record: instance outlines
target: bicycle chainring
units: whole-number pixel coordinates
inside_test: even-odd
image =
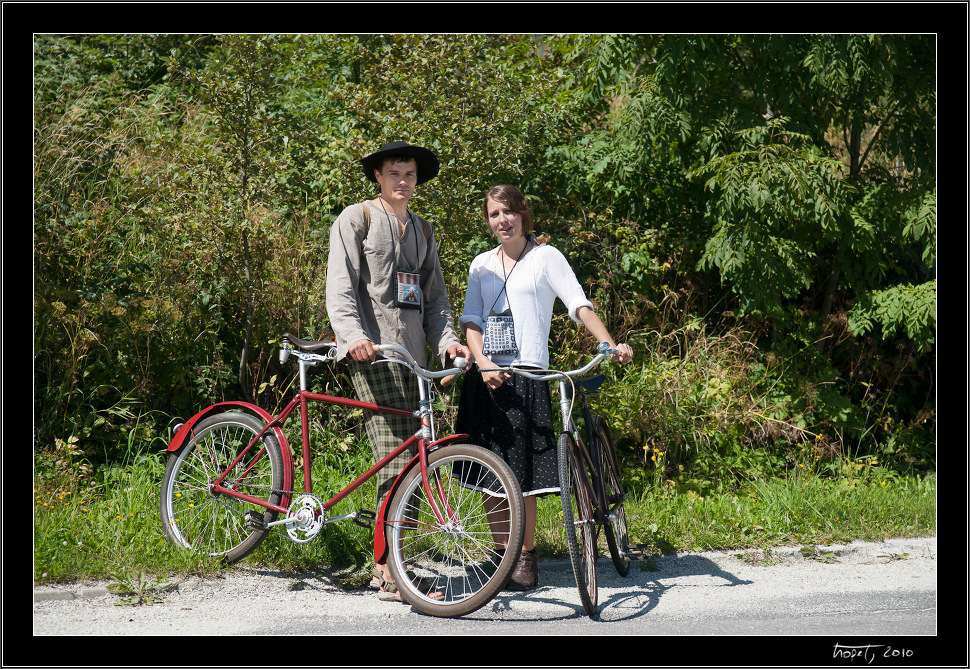
[[[325,511],[322,501],[314,495],[304,493],[295,498],[287,513],[286,520],[287,520],[286,529],[290,539],[297,543],[307,543],[318,535],[325,522]]]

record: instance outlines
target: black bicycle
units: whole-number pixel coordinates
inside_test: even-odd
[[[614,567],[621,576],[628,575],[630,562],[644,559],[643,546],[629,542],[624,504],[624,495],[620,463],[610,429],[606,420],[590,410],[589,399],[598,396],[606,377],[602,374],[579,379],[616,351],[601,343],[596,356],[586,366],[570,371],[525,369],[513,366],[494,369],[517,374],[539,381],[558,381],[561,415],[563,430],[558,439],[558,463],[565,532],[572,567],[582,603],[589,616],[598,614],[598,588],[596,570],[599,535],[603,533]],[[573,418],[576,397],[581,405],[584,428],[581,432]]]

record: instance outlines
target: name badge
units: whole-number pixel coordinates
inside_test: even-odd
[[[395,306],[402,308],[420,309],[422,301],[420,279],[420,274],[406,271],[399,269],[396,272]]]

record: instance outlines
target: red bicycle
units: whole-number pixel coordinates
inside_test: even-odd
[[[469,614],[487,603],[505,586],[520,553],[524,531],[524,510],[520,486],[505,462],[484,448],[461,442],[468,436],[459,434],[435,438],[432,381],[463,373],[464,360],[455,360],[455,368],[435,372],[420,368],[405,348],[387,344],[376,347],[384,356],[373,364],[404,364],[417,376],[420,402],[416,409],[391,407],[307,391],[306,372],[311,366],[334,361],[336,348],[333,342],[307,341],[286,334],[280,354],[281,363],[294,356],[299,364],[300,391],[275,417],[252,403],[233,401],[219,403],[202,410],[178,428],[167,450],[170,455],[161,485],[160,514],[167,537],[176,543],[234,563],[251,554],[271,532],[285,527],[285,535],[299,544],[311,541],[327,523],[350,519],[362,525],[374,523],[374,562],[387,563],[403,598],[417,610],[432,616],[453,617]],[[420,418],[420,430],[342,490],[326,500],[314,494],[311,480],[308,409],[312,401]],[[329,517],[332,508],[392,460],[414,446],[418,450],[395,481],[381,508]],[[300,412],[304,471],[303,491],[294,489],[294,460],[282,428],[295,410]],[[492,528],[487,513],[505,511],[511,520],[507,528]]]

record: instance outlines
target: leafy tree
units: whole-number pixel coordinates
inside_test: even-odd
[[[144,406],[164,406],[186,376],[169,366],[174,354],[172,324],[180,318],[179,305],[153,290],[152,275],[158,264],[151,243],[144,243],[143,226],[148,199],[145,190],[130,176],[140,169],[141,147],[137,135],[160,116],[141,86],[164,78],[133,73],[156,73],[161,51],[183,37],[157,41],[150,36],[129,37],[36,35],[34,42],[34,311],[35,422],[39,449],[48,449],[58,436],[74,436],[87,455],[106,457],[127,444],[151,441],[156,415]],[[127,43],[125,57],[115,57],[121,40]]]
[[[273,357],[282,330],[325,337],[324,277],[329,225],[342,208],[375,194],[360,171],[359,158],[394,138],[430,146],[443,159],[440,177],[419,189],[412,207],[436,226],[453,305],[459,309],[470,257],[492,244],[480,214],[481,196],[495,182],[516,183],[531,197],[539,231],[565,252],[616,336],[653,347],[641,370],[624,375],[617,398],[630,439],[669,418],[650,407],[689,394],[698,409],[681,438],[719,445],[761,439],[742,423],[744,412],[763,400],[762,414],[798,430],[832,431],[892,444],[892,458],[925,461],[934,385],[926,360],[935,350],[936,235],[934,41],[923,35],[39,35],[35,37],[35,401],[39,443],[74,435],[83,451],[106,456],[211,401],[242,394],[272,405],[286,385]],[[563,318],[554,346],[568,361],[588,343]]]
[[[925,398],[932,378],[919,370],[918,356],[932,353],[935,324],[935,43],[929,35],[726,35],[622,36],[577,37],[569,46],[571,56],[592,64],[583,80],[601,122],[573,149],[556,148],[576,197],[600,203],[651,244],[628,242],[623,261],[612,265],[629,285],[637,285],[633,274],[650,272],[650,283],[663,287],[680,277],[681,286],[703,294],[702,314],[715,302],[730,308],[713,277],[735,296],[735,311],[755,325],[762,321],[775,336],[772,345],[785,358],[802,348],[795,341],[809,336],[826,357],[801,369],[804,374],[847,380],[846,392],[861,400],[867,389],[856,371],[867,347],[874,347],[878,356],[898,357],[890,377],[878,379],[881,393],[892,394],[903,369],[919,380],[914,395]],[[901,353],[896,350],[893,333],[913,338]],[[818,385],[810,383],[804,392],[816,394]]]
[[[335,210],[374,194],[360,172],[359,158],[395,138],[429,147],[437,153],[443,167],[437,178],[419,189],[412,207],[431,221],[444,249],[445,277],[464,281],[470,254],[480,249],[487,239],[479,209],[485,190],[496,182],[524,183],[541,159],[534,147],[559,141],[571,110],[569,94],[563,85],[568,76],[545,54],[541,40],[527,36],[481,35],[371,35],[365,36],[317,38],[316,49],[331,54],[327,62],[340,64],[339,74],[327,79],[326,101],[317,111],[317,122],[335,137],[320,144],[314,164],[323,169],[321,186],[343,196],[330,201]]]
[[[232,271],[237,263],[243,276],[242,286],[245,303],[241,321],[244,323],[238,369],[239,386],[246,399],[251,397],[248,369],[257,289],[255,285],[257,268],[251,244],[260,233],[260,225],[272,224],[271,216],[254,214],[254,205],[273,202],[270,191],[277,168],[285,134],[286,117],[280,108],[276,72],[282,60],[274,37],[226,35],[209,57],[205,68],[197,71],[181,67],[177,55],[173,60],[173,68],[186,78],[192,97],[201,104],[203,113],[211,116],[212,129],[217,140],[202,156],[206,169],[214,172],[226,206],[222,217],[213,218],[209,224],[222,231],[221,238],[213,250],[224,253],[221,264],[225,270]],[[233,252],[237,235],[240,248]]]

